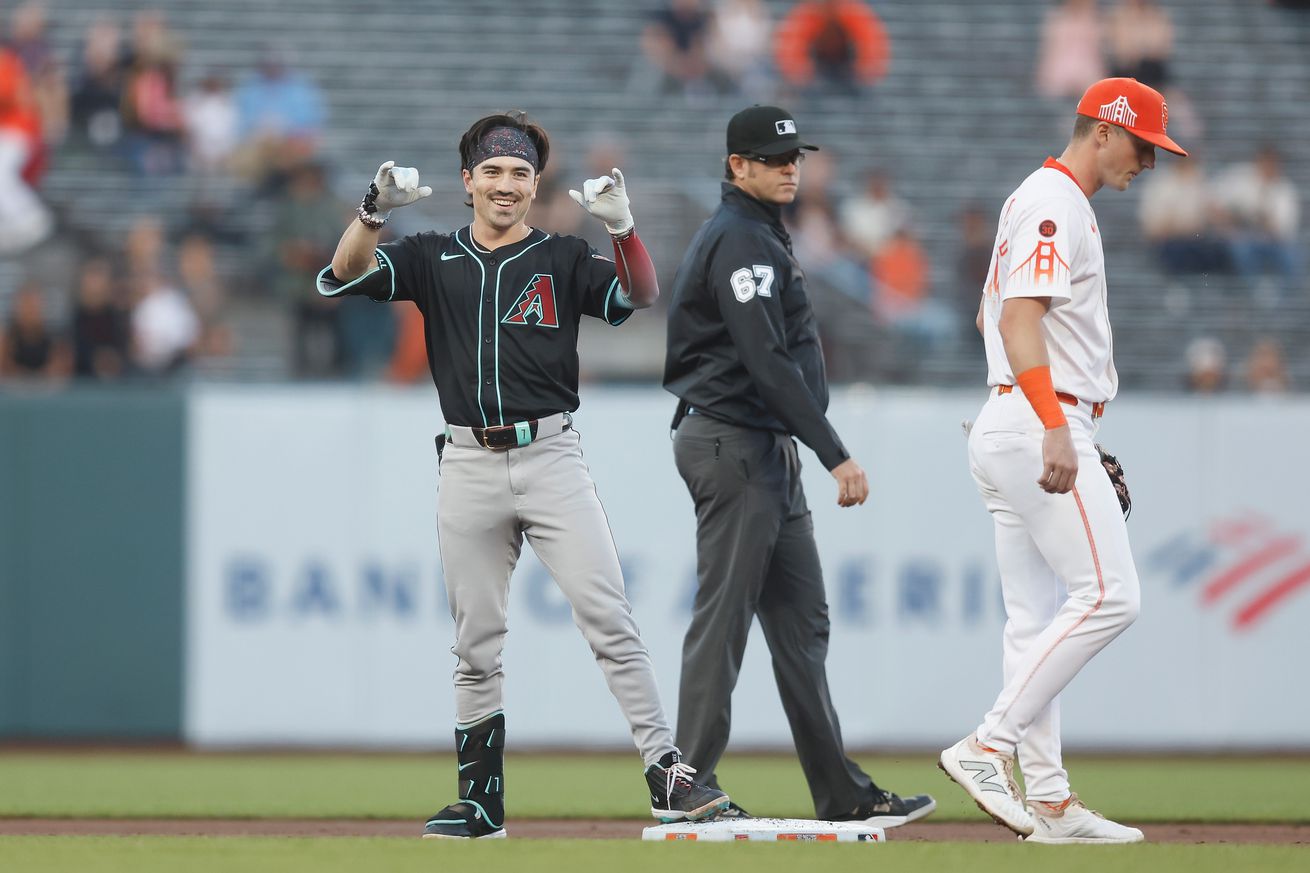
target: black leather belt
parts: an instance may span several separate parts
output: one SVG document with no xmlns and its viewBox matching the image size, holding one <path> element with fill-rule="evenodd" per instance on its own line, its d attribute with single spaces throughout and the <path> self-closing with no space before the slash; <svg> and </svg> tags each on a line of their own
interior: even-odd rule
<svg viewBox="0 0 1310 873">
<path fill-rule="evenodd" d="M 470 429 L 476 441 L 485 448 L 495 450 L 506 450 L 526 446 L 536 439 L 540 420 L 533 419 L 509 425 L 480 428 L 474 427 Z M 567 419 L 560 430 L 565 431 L 571 429 L 571 423 Z"/>
</svg>

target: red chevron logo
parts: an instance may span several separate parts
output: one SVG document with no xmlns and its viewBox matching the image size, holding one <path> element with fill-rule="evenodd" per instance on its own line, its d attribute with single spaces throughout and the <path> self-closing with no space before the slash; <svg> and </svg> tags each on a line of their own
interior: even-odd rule
<svg viewBox="0 0 1310 873">
<path fill-rule="evenodd" d="M 1181 534 L 1153 551 L 1147 558 L 1148 567 L 1172 577 L 1176 585 L 1196 585 L 1202 607 L 1222 609 L 1230 614 L 1232 629 L 1247 632 L 1310 587 L 1310 552 L 1303 536 L 1280 529 L 1274 522 L 1255 513 L 1215 520 L 1202 532 Z"/>
<path fill-rule="evenodd" d="M 501 322 L 507 324 L 534 324 L 539 327 L 559 328 L 559 323 L 552 276 L 548 274 L 536 274 L 520 294 Z"/>
</svg>

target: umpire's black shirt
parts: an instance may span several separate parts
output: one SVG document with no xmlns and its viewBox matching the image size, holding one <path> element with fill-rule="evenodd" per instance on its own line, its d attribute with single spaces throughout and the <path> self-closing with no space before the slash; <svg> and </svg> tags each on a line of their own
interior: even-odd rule
<svg viewBox="0 0 1310 873">
<path fill-rule="evenodd" d="M 721 205 L 695 235 L 675 277 L 669 310 L 664 387 L 700 413 L 739 426 L 790 433 L 810 447 L 829 471 L 850 457 L 825 415 L 829 398 L 824 364 L 815 318 L 805 289 L 804 276 L 793 255 L 790 239 L 782 224 L 779 207 L 755 199 L 731 183 L 724 182 Z"/>
</svg>

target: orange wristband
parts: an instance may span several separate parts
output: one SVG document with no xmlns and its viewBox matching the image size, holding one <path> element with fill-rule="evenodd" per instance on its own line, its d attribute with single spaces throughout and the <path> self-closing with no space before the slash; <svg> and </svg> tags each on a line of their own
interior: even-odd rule
<svg viewBox="0 0 1310 873">
<path fill-rule="evenodd" d="M 1046 429 L 1050 430 L 1067 425 L 1067 420 L 1054 390 L 1049 366 L 1038 366 L 1029 369 L 1017 375 L 1016 381 Z"/>
</svg>

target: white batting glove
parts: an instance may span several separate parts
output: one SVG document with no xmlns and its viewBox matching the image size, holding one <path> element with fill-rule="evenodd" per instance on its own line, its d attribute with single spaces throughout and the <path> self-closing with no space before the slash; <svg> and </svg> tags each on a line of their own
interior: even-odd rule
<svg viewBox="0 0 1310 873">
<path fill-rule="evenodd" d="M 612 176 L 603 176 L 585 181 L 581 192 L 574 190 L 569 191 L 570 196 L 590 214 L 602 220 L 611 235 L 620 235 L 629 231 L 634 224 L 622 173 L 618 168 L 612 168 Z"/>
<path fill-rule="evenodd" d="M 408 205 L 432 194 L 432 188 L 428 186 L 419 186 L 419 175 L 416 168 L 408 167 L 396 167 L 394 161 L 388 161 L 380 166 L 374 180 L 374 184 L 379 190 L 374 202 L 379 213 L 385 214 L 394 208 Z"/>
</svg>

